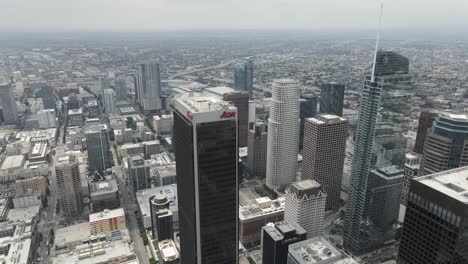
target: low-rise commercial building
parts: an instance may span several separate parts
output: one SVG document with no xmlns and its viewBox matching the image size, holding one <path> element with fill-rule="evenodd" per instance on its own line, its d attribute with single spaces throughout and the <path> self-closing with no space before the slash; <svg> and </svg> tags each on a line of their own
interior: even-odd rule
<svg viewBox="0 0 468 264">
<path fill-rule="evenodd" d="M 324 238 L 319 236 L 314 238 L 303 241 L 290 245 L 289 244 L 287 264 L 356 264 L 358 263 L 351 258 L 346 257 L 340 252 Z"/>
<path fill-rule="evenodd" d="M 160 261 L 161 264 L 179 264 L 180 262 L 180 258 L 179 251 L 174 241 L 172 240 L 164 240 L 158 242 L 158 257 Z"/>
<path fill-rule="evenodd" d="M 173 218 L 174 230 L 178 230 L 178 225 L 179 217 L 178 219 L 177 189 L 177 185 L 172 185 L 164 186 L 148 189 L 147 189 L 136 192 L 136 196 L 138 203 L 140 214 L 142 218 L 145 229 L 149 230 L 152 226 L 151 219 L 150 198 L 160 193 L 165 194 L 169 202 L 169 210 L 171 211 Z"/>
<path fill-rule="evenodd" d="M 112 231 L 126 229 L 126 223 L 124 210 L 121 208 L 113 210 L 105 210 L 101 212 L 97 213 L 90 214 L 89 219 L 90 230 L 92 235 L 95 235 L 103 233 L 107 233 Z"/>
<path fill-rule="evenodd" d="M 266 224 L 271 222 L 276 223 L 284 220 L 285 204 L 285 198 L 280 198 L 273 200 L 267 197 L 263 197 L 255 200 L 254 204 L 247 206 L 239 207 L 239 235 L 241 243 L 248 248 L 259 245 L 261 241 L 261 235 L 262 229 Z"/>
<path fill-rule="evenodd" d="M 105 209 L 115 209 L 120 207 L 120 202 L 117 182 L 114 178 L 109 180 L 103 181 L 90 183 L 89 188 L 90 186 L 90 195 L 92 206 L 92 212 L 98 212 L 102 211 Z"/>
<path fill-rule="evenodd" d="M 70 109 L 68 112 L 68 126 L 77 126 L 82 127 L 84 118 L 83 117 L 83 112 L 81 108 L 79 109 Z"/>
</svg>

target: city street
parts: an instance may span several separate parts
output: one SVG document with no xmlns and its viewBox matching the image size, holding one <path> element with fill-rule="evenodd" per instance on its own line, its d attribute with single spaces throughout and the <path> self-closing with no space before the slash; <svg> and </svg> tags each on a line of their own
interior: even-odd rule
<svg viewBox="0 0 468 264">
<path fill-rule="evenodd" d="M 40 263 L 49 263 L 48 259 L 49 253 L 48 247 L 51 246 L 48 242 L 50 238 L 50 230 L 55 230 L 58 224 L 57 216 L 55 211 L 57 203 L 57 194 L 55 186 L 55 181 L 54 172 L 51 170 L 49 178 L 49 188 L 50 194 L 48 197 L 48 207 L 42 211 L 40 216 L 40 220 L 37 226 L 38 232 L 42 234 L 42 240 L 38 246 L 39 250 L 37 251 L 39 256 L 41 259 Z M 51 159 L 54 161 L 55 156 Z M 54 168 L 53 166 L 50 168 Z"/>
<path fill-rule="evenodd" d="M 129 232 L 134 243 L 135 252 L 141 264 L 149 264 L 149 257 L 140 234 L 139 228 L 134 214 L 134 210 L 136 209 L 135 203 L 132 196 L 129 192 L 125 183 L 124 177 L 122 171 L 116 170 L 115 175 L 117 175 L 117 180 L 123 203 L 122 206 L 127 214 L 126 214 Z"/>
</svg>

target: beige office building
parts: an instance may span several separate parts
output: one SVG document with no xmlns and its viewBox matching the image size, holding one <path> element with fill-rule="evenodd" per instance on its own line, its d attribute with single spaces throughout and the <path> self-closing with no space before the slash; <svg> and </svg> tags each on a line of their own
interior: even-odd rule
<svg viewBox="0 0 468 264">
<path fill-rule="evenodd" d="M 311 179 L 316 181 L 323 186 L 327 194 L 326 210 L 334 209 L 339 207 L 345 155 L 348 123 L 347 120 L 336 115 L 322 114 L 315 117 L 306 119 L 304 131 L 304 143 L 302 167 L 302 179 Z"/>
</svg>

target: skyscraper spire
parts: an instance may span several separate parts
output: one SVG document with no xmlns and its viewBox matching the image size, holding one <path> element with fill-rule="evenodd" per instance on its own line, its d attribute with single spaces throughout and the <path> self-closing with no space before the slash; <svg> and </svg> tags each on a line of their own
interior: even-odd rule
<svg viewBox="0 0 468 264">
<path fill-rule="evenodd" d="M 379 22 L 376 39 L 375 51 L 374 55 L 372 73 L 371 78 L 371 82 L 374 82 L 375 78 L 375 72 L 377 56 L 379 45 L 380 37 L 380 33 L 382 24 L 383 10 L 383 0 L 381 0 L 380 13 L 379 18 Z"/>
</svg>

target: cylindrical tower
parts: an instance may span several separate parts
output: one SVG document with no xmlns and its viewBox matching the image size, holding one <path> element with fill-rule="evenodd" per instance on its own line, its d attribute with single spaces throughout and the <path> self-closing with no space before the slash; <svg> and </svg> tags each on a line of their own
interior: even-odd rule
<svg viewBox="0 0 468 264">
<path fill-rule="evenodd" d="M 286 79 L 279 79 L 273 81 L 271 106 L 270 111 L 270 116 L 268 124 L 269 128 L 268 136 L 267 157 L 266 182 L 267 186 L 273 189 L 284 188 L 296 180 L 298 147 L 299 141 L 299 98 L 300 92 L 298 80 Z"/>
</svg>

